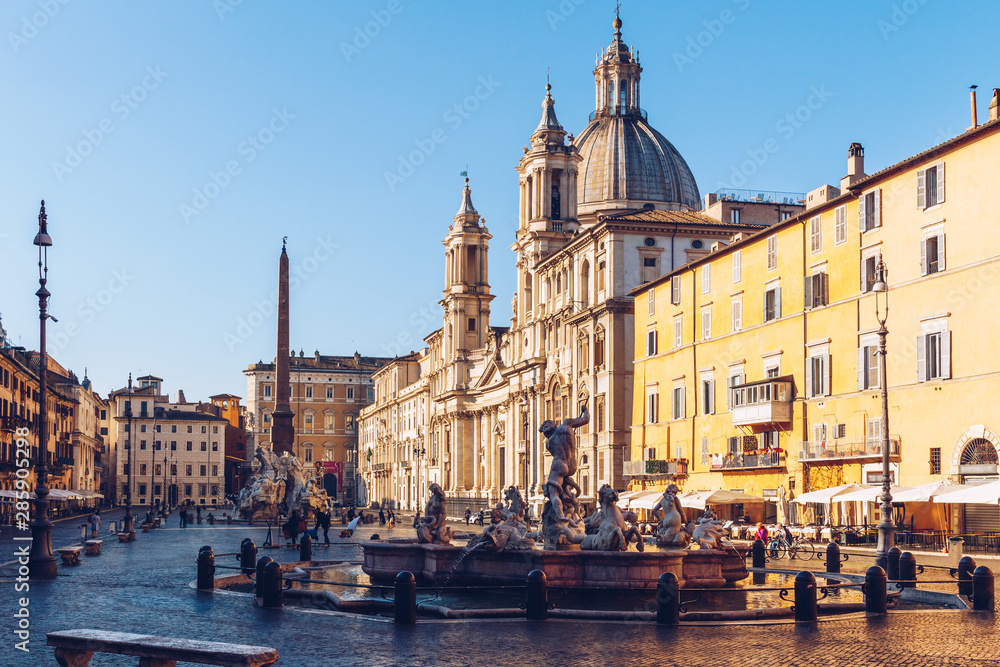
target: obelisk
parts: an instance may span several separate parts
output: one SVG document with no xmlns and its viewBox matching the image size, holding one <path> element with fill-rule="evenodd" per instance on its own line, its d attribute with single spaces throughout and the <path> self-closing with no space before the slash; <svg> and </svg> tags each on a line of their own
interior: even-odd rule
<svg viewBox="0 0 1000 667">
<path fill-rule="evenodd" d="M 279 261 L 279 279 L 277 323 L 276 380 L 275 408 L 272 414 L 271 435 L 272 450 L 279 455 L 284 452 L 292 452 L 294 439 L 293 414 L 290 408 L 289 343 L 289 262 L 285 246 L 288 237 L 285 237 Z"/>
</svg>

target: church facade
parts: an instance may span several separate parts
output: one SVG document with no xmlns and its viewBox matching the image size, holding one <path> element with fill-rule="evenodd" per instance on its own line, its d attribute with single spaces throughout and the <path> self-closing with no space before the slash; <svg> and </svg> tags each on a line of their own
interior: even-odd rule
<svg viewBox="0 0 1000 667">
<path fill-rule="evenodd" d="M 640 104 L 640 64 L 622 40 L 621 21 L 616 18 L 612 45 L 601 51 L 594 70 L 596 106 L 585 129 L 575 138 L 558 121 L 549 85 L 543 100 L 541 119 L 516 167 L 520 200 L 518 229 L 510 245 L 517 265 L 517 290 L 512 298 L 508 325 L 492 326 L 488 252 L 492 237 L 474 204 L 467 178 L 460 207 L 445 235 L 445 284 L 442 298 L 443 326 L 425 338 L 426 348 L 390 363 L 373 375 L 376 400 L 359 415 L 360 471 L 371 501 L 408 509 L 421 508 L 428 484 L 435 481 L 447 491 L 452 515 L 497 503 L 506 487 L 516 485 L 538 513 L 549 461 L 539 427 L 546 418 L 559 422 L 589 408 L 591 423 L 577 430 L 581 502 L 592 505 L 602 483 L 625 489 L 624 462 L 629 460 L 635 338 L 632 289 L 709 252 L 712 245 L 763 229 L 765 224 L 736 224 L 701 213 L 701 196 L 691 170 L 672 144 L 650 124 Z M 646 344 L 656 347 L 655 333 Z"/>
</svg>

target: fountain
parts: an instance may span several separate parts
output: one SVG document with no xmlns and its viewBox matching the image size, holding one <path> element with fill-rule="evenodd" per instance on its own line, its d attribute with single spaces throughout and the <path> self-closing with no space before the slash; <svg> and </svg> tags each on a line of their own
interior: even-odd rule
<svg viewBox="0 0 1000 667">
<path fill-rule="evenodd" d="M 249 478 L 240 493 L 227 496 L 235 504 L 238 514 L 250 523 L 258 519 L 271 523 L 275 522 L 279 515 L 288 515 L 297 509 L 307 520 L 313 510 L 328 509 L 330 502 L 326 492 L 314 477 L 306 478 L 301 461 L 288 451 L 277 457 L 269 447 L 257 446 L 254 458 L 261 464 Z M 283 484 L 285 489 L 279 502 L 279 493 Z"/>
<path fill-rule="evenodd" d="M 546 497 L 540 530 L 533 533 L 524 517 L 524 500 L 513 485 L 505 491 L 505 505 L 495 512 L 493 521 L 463 547 L 451 544 L 456 537 L 446 526 L 447 502 L 443 491 L 436 483 L 430 486 L 431 493 L 414 539 L 370 541 L 360 545 L 365 554 L 362 569 L 374 582 L 390 582 L 400 571 L 409 571 L 430 583 L 469 585 L 522 584 L 530 570 L 543 570 L 550 586 L 614 589 L 655 589 L 660 574 L 673 572 L 682 587 L 721 587 L 749 576 L 742 557 L 722 542 L 724 531 L 710 508 L 694 525 L 684 526 L 675 484 L 667 488 L 659 507 L 663 512 L 656 546 L 646 549 L 638 530 L 627 522 L 617 504 L 618 494 L 607 484 L 598 491 L 599 507 L 590 517 L 583 517 L 577 499 L 581 490 L 572 477 L 577 468 L 574 429 L 590 421 L 585 407 L 580 417 L 568 419 L 559 425 L 546 420 L 539 430 L 546 435 L 552 462 L 544 491 Z"/>
</svg>

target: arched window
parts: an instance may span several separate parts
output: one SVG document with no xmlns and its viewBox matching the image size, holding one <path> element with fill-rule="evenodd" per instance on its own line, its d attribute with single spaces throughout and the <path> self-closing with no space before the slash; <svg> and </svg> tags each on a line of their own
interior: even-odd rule
<svg viewBox="0 0 1000 667">
<path fill-rule="evenodd" d="M 550 406 L 551 404 L 550 414 L 553 420 L 558 423 L 562 421 L 562 415 L 561 388 L 557 381 L 553 386 L 550 393 Z"/>
<path fill-rule="evenodd" d="M 968 442 L 963 449 L 960 461 L 962 465 L 969 465 L 998 464 L 998 457 L 996 449 L 990 441 L 982 438 L 976 438 Z"/>
<path fill-rule="evenodd" d="M 627 105 L 627 96 L 628 86 L 626 81 L 622 79 L 620 86 L 620 104 L 621 108 L 620 112 L 623 113 L 625 112 Z"/>
<path fill-rule="evenodd" d="M 583 307 L 589 307 L 589 292 L 590 268 L 589 261 L 585 260 L 582 266 L 580 282 L 580 288 L 581 300 Z"/>
<path fill-rule="evenodd" d="M 588 335 L 585 331 L 581 331 L 578 338 L 578 358 L 577 360 L 578 372 L 581 376 L 588 372 L 590 363 L 589 354 L 589 339 Z"/>
<path fill-rule="evenodd" d="M 607 102 L 608 106 L 613 106 L 615 98 L 614 95 L 614 82 L 608 82 L 608 97 Z"/>
<path fill-rule="evenodd" d="M 526 315 L 531 315 L 533 308 L 533 296 L 532 277 L 530 273 L 525 273 L 523 281 L 524 287 L 524 307 Z"/>
<path fill-rule="evenodd" d="M 331 410 L 325 410 L 324 413 L 324 428 L 328 430 L 333 430 L 335 427 L 335 411 Z"/>
<path fill-rule="evenodd" d="M 599 369 L 605 365 L 605 333 L 603 328 L 599 327 L 595 330 L 594 341 L 594 366 Z"/>
</svg>

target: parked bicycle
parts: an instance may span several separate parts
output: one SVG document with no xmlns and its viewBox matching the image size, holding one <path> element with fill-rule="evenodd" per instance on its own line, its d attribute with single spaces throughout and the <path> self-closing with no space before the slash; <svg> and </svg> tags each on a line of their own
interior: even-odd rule
<svg viewBox="0 0 1000 667">
<path fill-rule="evenodd" d="M 777 559 L 786 558 L 791 559 L 810 560 L 817 554 L 815 546 L 811 543 L 800 537 L 796 537 L 789 543 L 784 536 L 776 536 L 771 538 L 768 545 L 768 554 L 773 559 Z"/>
</svg>

